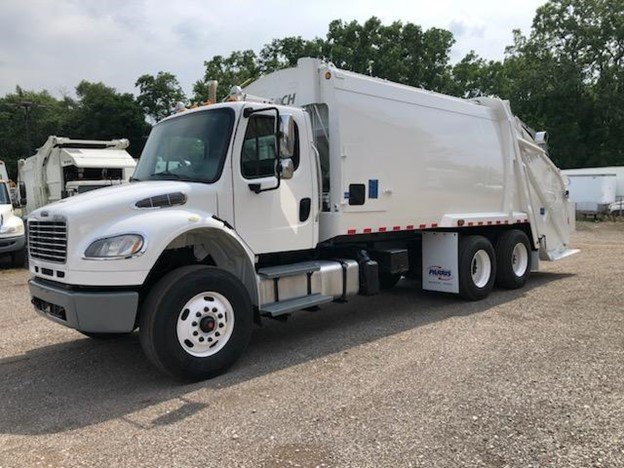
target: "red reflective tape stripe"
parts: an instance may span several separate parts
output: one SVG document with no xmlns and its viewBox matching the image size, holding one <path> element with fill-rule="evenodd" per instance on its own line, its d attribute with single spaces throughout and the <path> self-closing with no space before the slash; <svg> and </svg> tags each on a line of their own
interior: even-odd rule
<svg viewBox="0 0 624 468">
<path fill-rule="evenodd" d="M 393 231 L 398 231 L 400 230 L 400 226 L 394 226 L 393 229 Z"/>
<path fill-rule="evenodd" d="M 414 229 L 414 225 L 407 225 L 406 228 L 408 230 L 412 230 Z"/>
<path fill-rule="evenodd" d="M 480 226 L 483 225 L 483 221 L 479 221 L 477 224 Z"/>
<path fill-rule="evenodd" d="M 387 228 L 385 227 L 379 227 L 379 232 L 386 232 Z"/>
<path fill-rule="evenodd" d="M 504 220 L 504 224 L 508 224 L 509 223 L 508 220 Z"/>
<path fill-rule="evenodd" d="M 435 228 L 439 225 L 437 223 L 433 223 L 432 226 L 432 228 Z"/>
<path fill-rule="evenodd" d="M 371 228 L 364 228 L 363 231 L 365 233 L 371 233 L 372 229 L 371 231 Z"/>
<path fill-rule="evenodd" d="M 487 224 L 490 225 L 492 224 L 492 221 L 487 221 Z"/>
<path fill-rule="evenodd" d="M 426 225 L 424 224 L 420 224 L 419 227 L 419 229 L 425 229 L 426 227 Z"/>
<path fill-rule="evenodd" d="M 502 221 L 498 220 L 496 222 L 497 226 L 499 224 L 501 224 L 501 222 Z"/>
<path fill-rule="evenodd" d="M 356 233 L 356 229 L 350 229 L 347 231 L 349 235 L 357 234 Z"/>
<path fill-rule="evenodd" d="M 471 222 L 466 223 L 469 225 L 467 226 L 473 226 L 473 224 L 475 223 Z"/>
</svg>

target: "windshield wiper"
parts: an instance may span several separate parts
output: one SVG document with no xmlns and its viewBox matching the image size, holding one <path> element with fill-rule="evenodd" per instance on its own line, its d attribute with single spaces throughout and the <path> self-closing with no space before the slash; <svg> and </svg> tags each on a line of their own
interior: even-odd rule
<svg viewBox="0 0 624 468">
<path fill-rule="evenodd" d="M 181 177 L 179 174 L 171 172 L 169 170 L 165 170 L 167 171 L 157 172 L 150 174 L 150 177 L 159 176 L 172 176 L 178 179 L 182 179 L 182 175 Z"/>
</svg>

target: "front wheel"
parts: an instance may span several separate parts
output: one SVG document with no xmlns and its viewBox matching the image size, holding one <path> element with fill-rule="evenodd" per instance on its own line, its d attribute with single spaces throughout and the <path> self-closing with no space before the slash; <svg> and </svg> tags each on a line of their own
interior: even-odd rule
<svg viewBox="0 0 624 468">
<path fill-rule="evenodd" d="M 163 277 L 152 289 L 142 306 L 140 321 L 140 340 L 145 353 L 150 361 L 163 371 L 179 379 L 194 381 L 210 378 L 222 373 L 237 360 L 247 345 L 251 335 L 253 320 L 252 306 L 247 291 L 238 278 L 218 268 L 197 265 L 179 268 Z"/>
<path fill-rule="evenodd" d="M 496 259 L 494 249 L 490 241 L 486 237 L 474 235 L 461 239 L 459 247 L 459 293 L 462 298 L 473 301 L 479 300 L 488 296 L 492 290 L 494 285 L 496 274 Z"/>
</svg>

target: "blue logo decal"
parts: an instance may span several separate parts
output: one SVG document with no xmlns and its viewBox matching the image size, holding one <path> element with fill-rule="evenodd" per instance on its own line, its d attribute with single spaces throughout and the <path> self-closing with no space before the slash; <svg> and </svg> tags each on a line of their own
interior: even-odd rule
<svg viewBox="0 0 624 468">
<path fill-rule="evenodd" d="M 428 267 L 428 275 L 436 278 L 439 280 L 448 281 L 453 279 L 453 276 L 451 270 L 444 268 L 440 266 L 433 265 Z"/>
</svg>

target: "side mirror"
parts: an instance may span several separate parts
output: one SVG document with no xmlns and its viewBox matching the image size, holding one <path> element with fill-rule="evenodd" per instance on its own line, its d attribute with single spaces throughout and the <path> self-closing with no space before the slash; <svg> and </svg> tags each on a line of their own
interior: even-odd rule
<svg viewBox="0 0 624 468">
<path fill-rule="evenodd" d="M 280 119 L 279 136 L 280 140 L 279 145 L 281 158 L 292 158 L 294 154 L 295 148 L 296 133 L 295 126 L 295 121 L 291 115 L 283 114 L 285 115 L 280 115 Z"/>
<path fill-rule="evenodd" d="M 292 178 L 294 173 L 294 164 L 292 158 L 286 158 L 279 161 L 280 178 L 286 180 Z"/>
<path fill-rule="evenodd" d="M 19 203 L 20 207 L 22 207 L 26 206 L 27 202 L 27 192 L 25 182 L 21 181 L 20 181 L 18 186 L 19 190 Z"/>
</svg>

